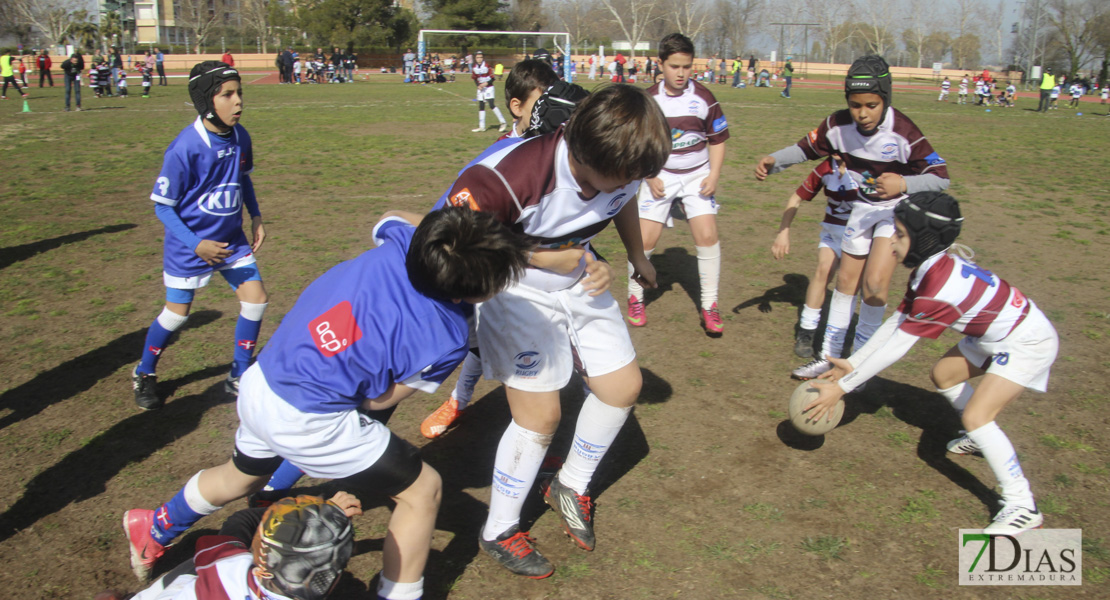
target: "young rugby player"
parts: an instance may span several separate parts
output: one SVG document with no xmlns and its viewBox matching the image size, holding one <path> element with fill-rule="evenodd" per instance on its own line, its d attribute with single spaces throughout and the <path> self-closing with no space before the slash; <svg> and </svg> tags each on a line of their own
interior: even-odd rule
<svg viewBox="0 0 1110 600">
<path fill-rule="evenodd" d="M 572 247 L 560 253 L 536 252 L 523 279 L 479 307 L 478 334 L 485 377 L 503 382 L 513 419 L 502 437 L 495 458 L 489 517 L 479 537 L 482 548 L 512 572 L 537 579 L 550 575 L 555 567 L 534 548 L 531 537 L 519 527 L 520 513 L 561 418 L 559 392 L 568 382 L 578 358 L 590 389 L 576 423 L 573 450 L 546 490 L 545 499 L 563 517 L 564 527 L 582 549 L 594 548 L 592 503 L 587 490 L 597 466 L 617 436 L 640 392 L 642 378 L 620 309 L 608 290 L 613 271 L 589 249 L 589 241 L 613 220 L 643 285 L 654 286 L 654 269 L 644 255 L 633 196 L 642 178 L 656 176 L 667 160 L 671 145 L 669 127 L 657 104 L 638 87 L 614 84 L 594 92 L 580 104 L 563 130 L 529 140 L 492 155 L 462 173 L 449 192 L 449 203 L 488 213 L 542 248 Z"/>
<path fill-rule="evenodd" d="M 1002 279 L 971 261 L 969 249 L 952 245 L 959 234 L 963 220 L 956 200 L 939 192 L 912 193 L 895 208 L 896 231 L 892 247 L 895 258 L 913 270 L 903 302 L 869 342 L 846 359 L 830 358 L 836 366 L 817 387 L 821 395 L 806 407 L 814 421 L 821 418 L 845 395 L 899 360 L 921 338 L 936 339 L 948 327 L 966 336 L 935 364 L 930 375 L 937 390 L 959 411 L 967 434 L 948 443 L 950 453 L 983 455 L 1002 488 L 1003 507 L 983 532 L 990 534 L 1017 534 L 1044 523 L 1012 443 L 995 422 L 998 414 L 1027 388 L 1044 393 L 1058 348 L 1058 337 L 1052 325 L 1033 301 Z M 982 376 L 978 389 L 973 389 L 966 380 Z"/>
<path fill-rule="evenodd" d="M 760 159 L 755 168 L 756 179 L 760 180 L 791 165 L 835 154 L 840 156 L 858 187 L 842 242 L 842 256 L 836 289 L 833 294 L 825 337 L 827 345 L 836 345 L 835 338 L 844 336 L 850 324 L 852 300 L 861 287 L 863 296 L 853 348 L 862 347 L 882 322 L 889 285 L 895 265 L 890 249 L 893 226 L 893 208 L 908 192 L 945 190 L 949 183 L 946 165 L 914 123 L 891 105 L 892 85 L 887 62 L 876 54 L 858 58 L 849 69 L 844 91 L 849 108 L 834 113 L 796 144 Z M 801 379 L 814 378 L 832 368 L 824 354 L 792 372 L 792 376 Z"/>
<path fill-rule="evenodd" d="M 477 98 L 479 109 L 479 126 L 471 131 L 476 132 L 486 131 L 486 118 L 485 103 L 489 101 L 490 107 L 500 123 L 498 131 L 504 133 L 507 129 L 507 124 L 500 110 L 494 105 L 495 93 L 492 68 L 484 60 L 484 54 L 480 50 L 475 53 L 475 63 L 472 69 L 472 77 L 477 87 Z"/>
<path fill-rule="evenodd" d="M 724 142 L 729 138 L 728 123 L 716 99 L 706 86 L 690 78 L 695 53 L 693 42 L 683 34 L 675 33 L 662 38 L 658 47 L 659 61 L 665 80 L 648 88 L 648 92 L 660 106 L 667 118 L 672 137 L 672 150 L 664 169 L 657 177 L 646 179 L 638 192 L 640 227 L 646 257 L 650 259 L 666 225 L 671 224 L 670 213 L 674 201 L 680 201 L 689 223 L 696 250 L 700 287 L 700 321 L 707 334 L 718 337 L 724 329 L 717 303 L 721 264 L 721 255 L 715 215 L 718 210 L 715 195 L 725 155 Z M 632 276 L 636 269 L 630 261 L 628 267 L 629 278 L 628 321 L 633 326 L 645 326 L 646 320 L 643 289 Z"/>
<path fill-rule="evenodd" d="M 468 210 L 441 210 L 423 217 L 407 213 L 388 214 L 372 231 L 378 247 L 333 268 L 309 285 L 283 320 L 254 365 L 244 373 L 237 404 L 240 420 L 231 461 L 195 474 L 171 500 L 154 510 L 130 510 L 122 521 L 130 543 L 132 568 L 144 580 L 165 546 L 206 515 L 262 487 L 285 459 L 314 478 L 337 479 L 336 486 L 363 499 L 388 497 L 396 501 L 384 547 L 379 598 L 419 598 L 441 492 L 440 476 L 419 458 L 419 452 L 365 412 L 387 410 L 416 391 L 433 392 L 463 359 L 468 347 L 468 317 L 474 305 L 499 292 L 524 270 L 530 245 L 501 225 L 494 217 Z"/>
<path fill-rule="evenodd" d="M 266 235 L 250 175 L 253 168 L 253 151 L 249 134 L 239 123 L 243 109 L 241 78 L 236 70 L 219 61 L 207 61 L 195 65 L 190 74 L 189 93 L 199 116 L 176 137 L 165 153 L 163 166 L 150 197 L 155 202 L 155 214 L 165 226 L 163 276 L 166 289 L 166 306 L 148 329 L 141 360 L 131 374 L 136 403 L 143 409 L 159 409 L 163 403 L 156 390 L 156 366 L 172 336 L 186 322 L 196 290 L 207 286 L 214 272 L 219 272 L 235 291 L 242 307 L 235 331 L 234 357 L 225 387 L 232 395 L 237 391 L 239 378 L 250 364 L 268 300 L 255 259 Z M 242 228 L 242 211 L 245 206 L 251 217 L 252 242 L 248 242 Z"/>
<path fill-rule="evenodd" d="M 958 89 L 958 104 L 966 104 L 967 100 L 969 84 L 968 77 L 966 73 L 961 80 Z"/>
<path fill-rule="evenodd" d="M 940 101 L 946 101 L 950 91 L 951 86 L 951 82 L 946 75 L 944 79 L 941 83 L 940 94 L 937 100 Z"/>
<path fill-rule="evenodd" d="M 790 227 L 802 201 L 811 201 L 819 191 L 824 190 L 826 201 L 825 213 L 818 245 L 818 262 L 816 271 L 809 283 L 798 325 L 794 348 L 795 354 L 803 358 L 813 357 L 813 344 L 819 323 L 828 285 L 840 262 L 842 238 L 858 185 L 847 172 L 847 167 L 833 155 L 816 167 L 788 200 L 772 249 L 772 254 L 777 261 L 790 253 Z M 822 349 L 823 354 L 842 356 L 843 336 L 834 336 L 829 346 Z M 856 308 L 854 295 L 848 310 L 849 318 Z"/>
</svg>

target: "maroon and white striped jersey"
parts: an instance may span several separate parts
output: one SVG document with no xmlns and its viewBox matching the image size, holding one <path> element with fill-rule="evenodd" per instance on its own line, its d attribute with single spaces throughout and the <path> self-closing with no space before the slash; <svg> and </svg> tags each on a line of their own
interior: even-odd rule
<svg viewBox="0 0 1110 600">
<path fill-rule="evenodd" d="M 805 201 L 810 201 L 824 188 L 827 203 L 825 213 L 824 223 L 845 226 L 852 209 L 852 201 L 856 198 L 858 185 L 847 171 L 842 176 L 837 161 L 831 157 L 813 169 L 795 193 Z"/>
<path fill-rule="evenodd" d="M 888 107 L 884 120 L 870 136 L 860 132 L 847 109 L 835 112 L 797 143 L 809 161 L 835 154 L 841 156 L 853 178 L 858 184 L 858 199 L 874 204 L 893 205 L 906 196 L 884 200 L 875 195 L 875 178 L 888 172 L 906 176 L 930 174 L 945 179 L 949 178 L 945 161 L 937 153 L 923 134 L 911 120 L 893 107 Z"/>
<path fill-rule="evenodd" d="M 253 566 L 250 548 L 237 538 L 229 536 L 204 536 L 198 540 L 196 553 L 194 557 L 194 572 L 181 575 L 169 582 L 160 580 L 149 588 L 138 593 L 132 600 L 260 600 L 273 594 L 263 594 L 250 573 Z"/>
<path fill-rule="evenodd" d="M 538 137 L 510 146 L 487 157 L 463 172 L 448 192 L 447 201 L 450 205 L 465 207 L 489 213 L 518 233 L 543 248 L 565 248 L 585 243 L 600 233 L 628 202 L 634 198 L 641 180 L 635 180 L 611 193 L 599 192 L 591 198 L 584 198 L 570 169 L 568 148 L 561 129 L 555 133 Z M 584 271 L 584 262 L 575 272 L 565 275 L 530 267 L 520 282 L 532 287 L 549 291 L 564 289 L 574 284 Z"/>
<path fill-rule="evenodd" d="M 484 61 L 473 66 L 471 70 L 472 78 L 476 85 L 483 83 L 491 83 L 493 78 L 492 75 L 492 69 L 487 62 Z"/>
<path fill-rule="evenodd" d="M 728 123 L 716 99 L 706 86 L 691 79 L 681 95 L 672 96 L 667 93 L 664 82 L 659 82 L 648 88 L 647 92 L 657 101 L 667 119 L 672 134 L 672 151 L 664 167 L 665 171 L 678 174 L 688 173 L 704 167 L 709 161 L 708 146 L 722 143 L 729 138 Z"/>
<path fill-rule="evenodd" d="M 912 335 L 935 339 L 947 328 L 951 328 L 967 336 L 979 338 L 986 342 L 996 342 L 1003 339 L 1033 311 L 1040 310 L 1017 289 L 987 270 L 958 256 L 947 253 L 938 253 L 921 264 L 911 275 L 906 294 L 897 310 L 908 316 L 899 328 Z"/>
</svg>

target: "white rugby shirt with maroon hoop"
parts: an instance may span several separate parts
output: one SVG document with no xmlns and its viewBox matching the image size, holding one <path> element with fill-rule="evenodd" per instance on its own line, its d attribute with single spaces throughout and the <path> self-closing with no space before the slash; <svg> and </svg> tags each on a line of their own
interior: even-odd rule
<svg viewBox="0 0 1110 600">
<path fill-rule="evenodd" d="M 709 162 L 708 146 L 722 143 L 729 138 L 728 123 L 716 99 L 706 86 L 691 79 L 681 95 L 673 96 L 667 93 L 664 82 L 659 82 L 646 89 L 659 105 L 667 119 L 672 138 L 672 148 L 670 156 L 664 167 L 665 172 L 677 174 L 689 173 L 705 167 Z"/>
</svg>

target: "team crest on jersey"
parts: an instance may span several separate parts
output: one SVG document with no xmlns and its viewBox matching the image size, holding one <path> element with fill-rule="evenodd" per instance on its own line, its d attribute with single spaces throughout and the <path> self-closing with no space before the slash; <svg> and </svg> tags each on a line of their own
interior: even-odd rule
<svg viewBox="0 0 1110 600">
<path fill-rule="evenodd" d="M 449 198 L 449 201 L 452 206 L 459 207 L 465 207 L 475 211 L 479 211 L 479 207 L 475 199 L 468 188 L 463 188 L 463 189 Z"/>
<path fill-rule="evenodd" d="M 240 183 L 220 184 L 210 191 L 199 196 L 197 203 L 198 208 L 204 212 L 216 216 L 232 216 L 241 212 L 242 203 Z"/>
<path fill-rule="evenodd" d="M 625 193 L 620 193 L 613 198 L 608 202 L 606 215 L 610 217 L 614 216 L 620 211 L 624 204 L 622 201 L 627 194 Z"/>
<path fill-rule="evenodd" d="M 318 349 L 325 357 L 331 357 L 343 351 L 362 337 L 362 332 L 357 323 L 353 314 L 353 307 L 349 301 L 342 301 L 312 321 L 308 325 L 310 336 Z"/>
<path fill-rule="evenodd" d="M 538 351 L 526 351 L 518 354 L 514 358 L 516 368 L 517 366 L 516 375 L 522 377 L 534 378 L 538 373 L 538 369 L 543 359 Z"/>
<path fill-rule="evenodd" d="M 881 154 L 882 158 L 887 159 L 893 159 L 897 151 L 897 145 L 893 143 L 884 144 L 881 150 Z"/>
<path fill-rule="evenodd" d="M 693 100 L 689 102 L 688 109 L 691 115 L 697 115 L 701 106 L 697 100 Z"/>
</svg>

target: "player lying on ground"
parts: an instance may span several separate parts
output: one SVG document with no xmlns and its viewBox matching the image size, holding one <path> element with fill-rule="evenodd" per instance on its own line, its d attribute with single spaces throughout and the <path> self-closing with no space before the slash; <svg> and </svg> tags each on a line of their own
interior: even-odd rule
<svg viewBox="0 0 1110 600">
<path fill-rule="evenodd" d="M 803 358 L 813 357 L 813 344 L 819 323 L 828 285 L 840 263 L 842 237 L 858 186 L 848 173 L 847 168 L 834 154 L 813 169 L 802 184 L 789 198 L 772 249 L 773 256 L 777 261 L 790 253 L 790 227 L 803 200 L 810 201 L 823 189 L 826 201 L 825 213 L 818 245 L 818 262 L 815 274 L 810 280 L 798 324 L 794 347 L 795 354 Z M 832 342 L 839 340 L 840 345 L 827 344 L 822 350 L 827 354 L 841 356 L 843 341 L 842 336 L 832 338 Z M 855 295 L 848 308 L 848 319 L 854 311 Z"/>
<path fill-rule="evenodd" d="M 502 438 L 495 459 L 489 518 L 479 537 L 481 547 L 512 572 L 539 579 L 550 575 L 555 567 L 534 548 L 530 536 L 519 528 L 520 513 L 560 420 L 559 391 L 569 382 L 577 354 L 592 392 L 587 396 L 576 424 L 573 450 L 547 491 L 546 497 L 563 519 L 567 531 L 584 550 L 594 548 L 592 504 L 587 489 L 599 463 L 618 434 L 640 392 L 642 379 L 622 313 L 608 290 L 613 271 L 589 250 L 589 241 L 613 221 L 643 285 L 654 286 L 654 270 L 642 251 L 634 194 L 642 178 L 658 175 L 670 152 L 670 131 L 657 104 L 640 89 L 626 84 L 601 87 L 581 103 L 563 130 L 523 142 L 489 157 L 462 173 L 450 190 L 448 203 L 488 213 L 543 248 L 580 247 L 557 255 L 562 264 L 537 265 L 544 253 L 536 252 L 529 268 L 522 280 L 483 304 L 479 309 L 478 334 L 485 377 L 503 382 L 513 419 Z"/>
<path fill-rule="evenodd" d="M 136 404 L 144 409 L 159 409 L 165 401 L 157 395 L 155 369 L 171 338 L 187 321 L 196 290 L 207 286 L 214 272 L 219 272 L 235 291 L 242 307 L 236 326 L 233 359 L 225 387 L 228 393 L 236 394 L 240 377 L 250 364 L 268 300 L 255 259 L 266 235 L 250 175 L 253 168 L 253 151 L 250 137 L 239 121 L 243 110 L 242 87 L 238 71 L 219 61 L 205 61 L 192 68 L 188 91 L 199 117 L 177 136 L 166 151 L 163 165 L 150 198 L 155 202 L 155 213 L 165 226 L 163 272 L 166 295 L 165 307 L 148 329 L 141 360 L 131 374 Z M 242 213 L 244 206 L 251 216 L 252 243 L 248 243 L 243 230 Z"/>
<path fill-rule="evenodd" d="M 130 545 L 132 566 L 139 579 L 145 579 L 166 545 L 206 515 L 261 488 L 285 459 L 312 477 L 337 480 L 337 487 L 362 499 L 388 497 L 396 502 L 384 545 L 379 593 L 380 598 L 419 598 L 441 491 L 440 476 L 419 458 L 419 451 L 363 412 L 387 409 L 418 390 L 430 393 L 459 365 L 468 349 L 468 317 L 474 306 L 507 286 L 524 270 L 529 245 L 489 215 L 461 209 L 436 211 L 424 217 L 408 213 L 388 214 L 372 232 L 378 247 L 329 270 L 305 289 L 254 364 L 244 373 L 237 404 L 240 421 L 231 461 L 196 474 L 170 501 L 153 510 L 128 510 L 123 519 Z"/>
<path fill-rule="evenodd" d="M 821 419 L 845 395 L 899 360 L 921 337 L 936 339 L 948 327 L 967 336 L 934 365 L 930 376 L 939 392 L 960 412 L 966 435 L 949 442 L 948 451 L 960 454 L 978 453 L 984 456 L 1001 487 L 1004 506 L 984 532 L 995 534 L 1014 534 L 1040 526 L 1044 522 L 1010 440 L 994 421 L 1000 412 L 1027 388 L 1044 393 L 1058 348 L 1057 333 L 1040 309 L 1013 286 L 971 261 L 969 249 L 953 244 L 963 223 L 957 201 L 943 193 L 914 193 L 895 208 L 896 227 L 892 254 L 912 271 L 905 297 L 893 316 L 887 320 L 871 340 L 846 360 L 829 357 L 835 368 L 825 377 L 832 381 L 817 383 L 821 395 L 807 407 L 813 420 Z M 966 380 L 982 375 L 978 389 L 973 389 Z"/>
<path fill-rule="evenodd" d="M 340 491 L 327 501 L 313 495 L 283 499 L 267 508 L 254 508 L 238 511 L 227 519 L 216 536 L 202 536 L 197 542 L 195 556 L 167 573 L 130 600 L 201 600 L 218 598 L 252 600 L 268 600 L 282 597 L 297 600 L 322 600 L 330 596 L 347 565 L 353 549 L 354 531 L 350 518 L 363 513 L 357 497 Z"/>
<path fill-rule="evenodd" d="M 867 55 L 853 61 L 845 81 L 845 96 L 849 108 L 835 112 L 796 144 L 760 159 L 754 170 L 759 181 L 791 165 L 836 154 L 841 157 L 858 188 L 842 241 L 842 256 L 836 289 L 833 294 L 825 337 L 828 348 L 842 347 L 851 318 L 854 297 L 859 291 L 863 297 L 853 347 L 861 348 L 882 322 L 891 278 L 896 264 L 890 251 L 891 237 L 894 231 L 892 214 L 894 206 L 908 193 L 922 191 L 943 191 L 949 184 L 946 164 L 915 124 L 901 112 L 893 108 L 891 76 L 886 61 L 878 55 Z M 816 377 L 832 368 L 824 354 L 793 371 L 792 376 L 803 380 Z"/>
</svg>

